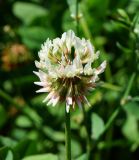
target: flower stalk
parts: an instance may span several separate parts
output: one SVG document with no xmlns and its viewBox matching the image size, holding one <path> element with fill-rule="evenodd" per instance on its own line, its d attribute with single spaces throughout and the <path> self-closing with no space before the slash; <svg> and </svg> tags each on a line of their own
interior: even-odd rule
<svg viewBox="0 0 139 160">
<path fill-rule="evenodd" d="M 66 160 L 71 160 L 71 137 L 70 122 L 70 110 L 68 113 L 65 108 L 65 139 L 66 153 Z"/>
<path fill-rule="evenodd" d="M 89 160 L 91 157 L 91 147 L 92 149 L 91 144 L 91 139 L 90 134 L 89 127 L 88 123 L 89 124 L 87 120 L 87 115 L 83 104 L 82 108 L 84 120 L 84 125 L 86 130 L 86 134 L 87 138 L 86 137 L 86 142 L 87 148 L 86 146 L 87 154 L 87 160 Z"/>
</svg>

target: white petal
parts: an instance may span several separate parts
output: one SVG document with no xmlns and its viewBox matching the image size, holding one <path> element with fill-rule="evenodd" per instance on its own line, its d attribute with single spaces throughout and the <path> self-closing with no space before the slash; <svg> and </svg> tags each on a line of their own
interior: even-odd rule
<svg viewBox="0 0 139 160">
<path fill-rule="evenodd" d="M 45 86 L 46 84 L 46 82 L 34 82 L 34 84 L 41 86 Z"/>
<path fill-rule="evenodd" d="M 37 68 L 41 68 L 41 63 L 37 61 L 35 61 L 35 64 Z"/>
<path fill-rule="evenodd" d="M 73 65 L 67 65 L 64 71 L 64 74 L 68 77 L 74 77 L 75 75 L 75 68 L 74 70 Z"/>
<path fill-rule="evenodd" d="M 74 59 L 73 62 L 73 66 L 75 69 L 77 73 L 78 75 L 78 73 L 82 73 L 83 72 L 83 68 L 81 60 L 78 54 Z"/>
<path fill-rule="evenodd" d="M 104 72 L 104 70 L 106 67 L 106 61 L 105 61 L 95 70 L 95 74 L 102 74 L 100 73 Z"/>
<path fill-rule="evenodd" d="M 61 39 L 59 38 L 55 38 L 53 41 L 53 46 L 60 46 L 61 44 Z"/>
<path fill-rule="evenodd" d="M 66 112 L 69 113 L 70 107 L 70 105 L 66 103 Z"/>
<path fill-rule="evenodd" d="M 92 75 L 93 74 L 93 70 L 91 66 L 91 62 L 89 62 L 85 65 L 84 70 L 84 74 L 87 75 Z"/>
<path fill-rule="evenodd" d="M 72 105 L 72 97 L 67 97 L 66 100 L 67 104 Z"/>
<path fill-rule="evenodd" d="M 99 78 L 97 74 L 96 73 L 93 77 L 92 75 L 90 82 L 94 82 L 93 83 L 99 80 Z"/>
<path fill-rule="evenodd" d="M 74 39 L 75 35 L 73 31 L 71 30 L 70 29 L 67 33 L 66 38 L 66 45 L 68 49 L 69 53 L 71 50 L 71 49 Z"/>
<path fill-rule="evenodd" d="M 51 105 L 52 103 L 53 108 L 58 102 L 60 97 L 58 95 L 57 97 L 53 96 L 53 98 L 52 96 L 50 100 L 47 104 L 47 105 Z"/>
<path fill-rule="evenodd" d="M 58 102 L 60 97 L 58 95 L 58 97 L 53 99 L 52 105 L 55 106 Z"/>
<path fill-rule="evenodd" d="M 54 96 L 54 91 L 51 91 L 43 101 L 43 103 L 44 103 L 50 99 Z"/>
<path fill-rule="evenodd" d="M 49 92 L 49 88 L 41 88 L 41 89 L 36 91 L 36 93 Z"/>
<path fill-rule="evenodd" d="M 40 80 L 44 82 L 48 80 L 47 79 L 48 75 L 44 72 L 40 70 L 39 69 L 39 73 L 40 77 L 39 75 Z"/>
<path fill-rule="evenodd" d="M 40 77 L 40 76 L 39 72 L 33 71 L 33 73 L 39 77 Z"/>
<path fill-rule="evenodd" d="M 47 76 L 46 73 L 42 72 L 44 71 L 39 70 L 39 72 L 33 71 L 33 73 L 37 75 L 41 81 L 46 81 Z"/>
<path fill-rule="evenodd" d="M 53 78 L 57 79 L 59 75 L 59 72 L 58 74 L 55 67 L 55 70 L 49 70 L 49 75 L 52 79 Z"/>
<path fill-rule="evenodd" d="M 69 112 L 70 107 L 73 103 L 72 102 L 72 97 L 69 97 L 69 95 L 66 99 L 66 110 L 68 114 Z"/>
<path fill-rule="evenodd" d="M 46 47 L 46 51 L 42 50 L 41 49 L 38 53 L 38 57 L 39 55 L 40 60 L 45 60 L 45 59 L 47 55 L 46 52 L 47 54 L 48 49 Z"/>
<path fill-rule="evenodd" d="M 78 98 L 76 101 L 80 109 L 82 109 L 82 105 L 80 100 Z"/>
<path fill-rule="evenodd" d="M 94 55 L 94 60 L 98 59 L 100 54 L 100 51 L 97 51 Z"/>
<path fill-rule="evenodd" d="M 75 39 L 75 45 L 74 45 L 75 47 L 75 51 L 78 56 L 79 54 L 81 58 L 82 56 L 82 55 L 84 52 L 85 47 L 85 43 L 82 43 L 82 39 L 81 41 L 77 36 Z"/>
<path fill-rule="evenodd" d="M 52 99 L 50 99 L 47 104 L 48 106 L 52 104 L 52 102 L 53 104 Z"/>
<path fill-rule="evenodd" d="M 86 97 L 84 96 L 85 101 L 86 101 L 88 106 L 91 107 L 91 105 Z"/>
<path fill-rule="evenodd" d="M 87 40 L 87 47 L 89 51 L 90 54 L 94 55 L 94 48 L 89 40 Z"/>
</svg>

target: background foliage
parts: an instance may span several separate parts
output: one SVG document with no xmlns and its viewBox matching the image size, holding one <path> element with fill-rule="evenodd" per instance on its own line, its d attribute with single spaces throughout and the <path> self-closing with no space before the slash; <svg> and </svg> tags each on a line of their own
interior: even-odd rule
<svg viewBox="0 0 139 160">
<path fill-rule="evenodd" d="M 0 13 L 1 17 L 0 26 L 0 160 L 53 160 L 64 159 L 65 150 L 64 145 L 64 105 L 53 108 L 41 103 L 45 95 L 39 95 L 35 94 L 36 87 L 33 83 L 37 79 L 32 71 L 36 69 L 33 60 L 38 58 L 37 53 L 41 45 L 48 37 L 52 39 L 60 35 L 69 29 L 76 31 L 76 22 L 73 16 L 75 13 L 76 5 L 74 0 L 30 0 L 26 1 L 8 0 L 0 0 Z M 139 0 L 119 0 L 115 1 L 105 0 L 79 0 L 79 16 L 81 16 L 79 23 L 79 36 L 88 38 L 101 53 L 101 57 L 100 61 L 107 59 L 107 68 L 102 78 L 104 82 L 93 93 L 88 96 L 92 106 L 91 108 L 86 107 L 89 127 L 90 125 L 90 133 L 93 140 L 92 153 L 92 159 L 97 160 L 103 159 L 108 160 L 133 160 L 138 159 L 139 145 L 139 73 L 139 5 Z M 77 107 L 71 116 L 72 138 L 72 158 L 78 160 L 85 160 L 85 153 L 86 133 L 84 128 L 82 112 Z"/>
</svg>

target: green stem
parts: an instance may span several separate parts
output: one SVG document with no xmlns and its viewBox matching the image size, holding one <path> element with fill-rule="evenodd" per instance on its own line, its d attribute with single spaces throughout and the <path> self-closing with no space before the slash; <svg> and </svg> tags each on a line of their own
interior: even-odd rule
<svg viewBox="0 0 139 160">
<path fill-rule="evenodd" d="M 87 23 L 85 18 L 83 16 L 80 20 L 80 24 L 83 31 L 87 39 L 90 39 L 92 42 L 93 38 L 90 31 Z"/>
<path fill-rule="evenodd" d="M 137 73 L 133 72 L 127 86 L 126 90 L 122 99 L 121 100 L 121 105 L 124 105 L 126 103 L 128 95 L 129 95 L 130 91 L 135 80 L 136 74 Z"/>
<path fill-rule="evenodd" d="M 78 37 L 79 33 L 79 23 L 78 10 L 79 10 L 78 7 L 78 0 L 76 0 L 76 32 Z"/>
<path fill-rule="evenodd" d="M 118 115 L 121 109 L 121 106 L 117 108 L 110 117 L 108 121 L 105 126 L 104 132 L 109 129 L 112 124 Z"/>
<path fill-rule="evenodd" d="M 86 112 L 83 104 L 82 108 L 84 119 L 84 123 L 86 131 L 87 137 L 87 148 L 86 146 L 87 152 L 87 160 L 91 159 L 91 139 L 90 134 L 89 127 L 88 123 L 89 124 L 87 120 L 87 117 Z"/>
<path fill-rule="evenodd" d="M 65 108 L 65 137 L 66 135 L 65 139 L 66 151 L 66 160 L 71 160 L 71 138 L 70 123 L 70 110 L 68 114 Z"/>
</svg>

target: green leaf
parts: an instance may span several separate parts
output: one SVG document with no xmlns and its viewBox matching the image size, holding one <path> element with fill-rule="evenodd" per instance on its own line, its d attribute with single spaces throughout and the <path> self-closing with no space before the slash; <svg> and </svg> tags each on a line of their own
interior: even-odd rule
<svg viewBox="0 0 139 160">
<path fill-rule="evenodd" d="M 62 132 L 56 131 L 49 127 L 44 127 L 43 129 L 46 135 L 55 141 L 64 141 L 65 137 L 64 133 Z"/>
<path fill-rule="evenodd" d="M 86 160 L 87 159 L 86 156 L 88 155 L 84 154 L 82 155 L 75 160 Z"/>
<path fill-rule="evenodd" d="M 32 4 L 34 3 L 21 2 L 18 2 L 14 3 L 13 9 L 13 13 L 26 24 L 30 24 L 34 19 L 41 16 L 45 16 L 47 14 L 47 10 L 44 8 L 38 5 Z"/>
<path fill-rule="evenodd" d="M 23 138 L 24 136 L 25 138 L 27 134 L 27 130 L 20 128 L 14 128 L 12 131 L 12 135 L 14 138 L 19 140 Z"/>
<path fill-rule="evenodd" d="M 132 97 L 132 101 L 134 101 L 139 102 L 139 96 L 134 96 L 136 97 Z"/>
<path fill-rule="evenodd" d="M 129 22 L 130 21 L 128 16 L 126 12 L 124 11 L 126 10 L 120 9 L 117 10 L 120 16 L 124 19 Z"/>
<path fill-rule="evenodd" d="M 48 28 L 46 29 L 42 27 L 38 26 L 34 26 L 32 27 L 21 27 L 18 32 L 19 32 L 20 37 L 21 36 L 24 43 L 25 44 L 30 48 L 32 49 L 36 48 L 40 48 L 40 45 L 45 42 L 48 37 L 51 38 L 53 38 L 55 35 L 54 30 L 52 28 Z"/>
<path fill-rule="evenodd" d="M 109 90 L 108 90 L 105 95 L 104 97 L 107 101 L 111 102 L 115 101 L 118 97 L 119 96 L 118 92 L 113 91 Z"/>
<path fill-rule="evenodd" d="M 128 29 L 129 29 L 130 25 L 131 27 L 131 23 L 130 19 L 128 15 L 125 11 L 126 10 L 121 9 L 119 9 L 117 10 L 119 15 L 117 19 L 122 26 Z"/>
<path fill-rule="evenodd" d="M 138 124 L 137 120 L 133 115 L 129 114 L 127 117 L 127 119 L 124 125 L 123 126 L 122 131 L 125 137 L 129 140 L 133 142 L 138 142 L 139 144 L 139 137 Z"/>
<path fill-rule="evenodd" d="M 139 13 L 137 13 L 134 18 L 133 21 L 134 33 L 138 35 L 139 37 Z"/>
<path fill-rule="evenodd" d="M 98 139 L 103 132 L 105 128 L 104 123 L 104 122 L 101 117 L 100 117 L 95 113 L 93 113 L 91 117 L 92 129 L 92 133 L 91 137 L 94 139 Z"/>
<path fill-rule="evenodd" d="M 75 157 L 76 157 L 82 153 L 81 145 L 80 145 L 79 141 L 78 141 L 74 139 L 72 139 L 71 142 L 71 152 L 74 158 Z"/>
<path fill-rule="evenodd" d="M 132 115 L 133 116 L 137 119 L 139 120 L 139 105 L 135 102 L 130 102 L 126 104 L 123 106 L 123 108 L 126 112 L 128 115 Z"/>
<path fill-rule="evenodd" d="M 5 159 L 6 160 L 13 160 L 13 154 L 11 150 L 9 150 Z"/>
<path fill-rule="evenodd" d="M 139 7 L 139 0 L 133 0 L 131 1 L 130 1 L 128 6 L 127 9 L 128 13 L 133 14 L 137 12 Z"/>
<path fill-rule="evenodd" d="M 22 159 L 24 160 L 58 160 L 58 157 L 56 155 L 50 154 L 41 154 L 43 155 L 39 155 L 29 156 Z"/>
<path fill-rule="evenodd" d="M 0 144 L 3 144 L 1 145 L 9 147 L 13 147 L 18 143 L 16 141 L 8 137 L 0 136 Z"/>
<path fill-rule="evenodd" d="M 31 127 L 32 125 L 32 123 L 28 117 L 26 116 L 20 115 L 22 116 L 19 116 L 16 120 L 16 125 L 20 127 Z"/>
<path fill-rule="evenodd" d="M 28 107 L 26 106 L 24 110 L 24 112 L 29 118 L 30 116 L 30 118 L 36 126 L 40 126 L 42 122 L 42 118 L 39 116 L 37 112 L 30 107 Z"/>
</svg>

